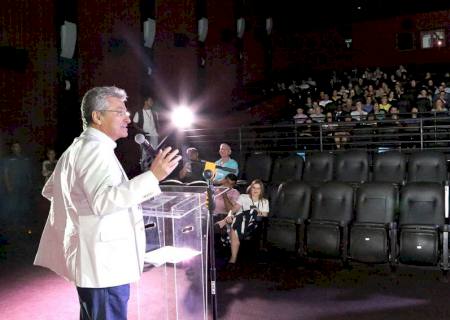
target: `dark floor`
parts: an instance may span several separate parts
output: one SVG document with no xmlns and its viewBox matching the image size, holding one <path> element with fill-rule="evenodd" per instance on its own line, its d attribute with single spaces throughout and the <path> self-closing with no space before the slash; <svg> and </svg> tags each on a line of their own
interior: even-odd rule
<svg viewBox="0 0 450 320">
<path fill-rule="evenodd" d="M 450 285 L 441 280 L 441 272 L 416 268 L 400 268 L 393 275 L 387 266 L 370 266 L 353 264 L 346 270 L 339 263 L 319 261 L 300 262 L 285 256 L 269 252 L 251 256 L 247 254 L 242 256 L 241 262 L 234 271 L 224 266 L 225 259 L 220 252 L 217 257 L 218 273 L 218 313 L 220 319 L 352 319 L 364 320 L 369 319 L 450 319 Z M 19 230 L 6 235 L 10 244 L 3 247 L 3 253 L 0 259 L 0 319 L 10 320 L 33 319 L 77 319 L 78 315 L 77 297 L 73 286 L 45 269 L 31 266 L 40 232 L 31 230 L 31 234 Z M 158 307 L 155 296 L 145 290 L 145 284 L 133 285 L 129 315 L 129 319 L 160 319 L 151 312 L 142 312 L 137 306 L 146 304 L 150 311 Z M 143 282 L 154 283 L 155 272 L 145 272 Z"/>
</svg>

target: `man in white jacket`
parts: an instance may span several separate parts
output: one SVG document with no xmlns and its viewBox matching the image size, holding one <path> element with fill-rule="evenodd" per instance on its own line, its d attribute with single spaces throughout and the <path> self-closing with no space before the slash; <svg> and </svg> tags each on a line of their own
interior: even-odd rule
<svg viewBox="0 0 450 320">
<path fill-rule="evenodd" d="M 52 203 L 34 264 L 46 267 L 76 285 L 80 303 L 80 319 L 126 319 L 130 283 L 138 280 L 142 272 L 145 249 L 145 233 L 140 203 L 160 193 L 159 182 L 174 170 L 181 157 L 177 155 L 178 150 L 172 151 L 170 147 L 158 153 L 148 171 L 134 178 L 129 180 L 115 155 L 116 140 L 127 136 L 130 119 L 125 103 L 127 96 L 124 90 L 114 87 L 95 87 L 85 94 L 82 101 L 81 109 L 84 131 L 61 156 L 53 173 L 44 187 L 42 194 Z"/>
</svg>

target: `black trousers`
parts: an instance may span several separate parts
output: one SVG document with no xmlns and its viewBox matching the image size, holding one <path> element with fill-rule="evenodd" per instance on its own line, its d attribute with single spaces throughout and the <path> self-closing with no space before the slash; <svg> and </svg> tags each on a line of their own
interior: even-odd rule
<svg viewBox="0 0 450 320">
<path fill-rule="evenodd" d="M 77 289 L 80 305 L 80 320 L 127 320 L 127 307 L 130 294 L 130 284 L 104 288 L 85 288 L 77 287 Z"/>
</svg>

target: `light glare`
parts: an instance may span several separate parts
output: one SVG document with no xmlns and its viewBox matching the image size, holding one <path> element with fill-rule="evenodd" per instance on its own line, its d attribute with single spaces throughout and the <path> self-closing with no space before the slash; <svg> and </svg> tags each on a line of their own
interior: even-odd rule
<svg viewBox="0 0 450 320">
<path fill-rule="evenodd" d="M 171 116 L 172 122 L 176 127 L 181 128 L 186 128 L 190 126 L 192 124 L 193 120 L 193 114 L 191 110 L 185 106 L 180 106 L 173 110 L 173 111 Z"/>
</svg>

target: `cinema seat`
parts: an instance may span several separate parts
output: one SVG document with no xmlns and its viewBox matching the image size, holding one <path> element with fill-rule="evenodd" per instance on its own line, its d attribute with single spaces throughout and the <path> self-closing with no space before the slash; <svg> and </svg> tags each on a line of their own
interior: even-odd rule
<svg viewBox="0 0 450 320">
<path fill-rule="evenodd" d="M 396 232 L 395 213 L 397 198 L 397 189 L 393 184 L 386 182 L 372 182 L 363 184 L 359 188 L 356 195 L 355 218 L 350 230 L 350 236 L 349 257 L 353 260 L 366 263 L 394 263 L 390 256 L 395 256 L 396 245 Z"/>
<path fill-rule="evenodd" d="M 331 258 L 341 259 L 345 262 L 347 258 L 348 232 L 348 228 L 353 215 L 353 190 L 350 185 L 340 182 L 328 182 L 318 187 L 313 194 L 312 211 L 306 227 L 306 253 L 308 257 Z"/>
<path fill-rule="evenodd" d="M 428 151 L 422 151 L 416 152 L 410 155 L 408 162 L 408 182 L 434 182 L 438 183 L 443 184 L 447 181 L 447 174 L 446 159 L 444 154 L 440 152 L 427 150 Z"/>
<path fill-rule="evenodd" d="M 399 248 L 398 259 L 399 263 L 411 265 L 430 266 L 438 266 L 445 271 L 448 269 L 448 227 L 445 223 L 444 187 L 438 183 L 422 182 L 407 183 L 402 189 L 400 200 L 399 231 Z"/>
<path fill-rule="evenodd" d="M 287 251 L 303 253 L 303 246 L 305 223 L 309 216 L 311 200 L 311 187 L 307 184 L 301 181 L 293 180 L 281 184 L 276 195 L 268 226 L 267 240 L 269 244 L 277 248 L 283 249 Z"/>
<path fill-rule="evenodd" d="M 297 155 L 292 155 L 285 157 L 277 158 L 274 163 L 272 173 L 271 183 L 276 185 L 290 180 L 301 180 L 303 171 L 304 162 L 303 158 Z"/>
<path fill-rule="evenodd" d="M 266 153 L 254 153 L 249 156 L 246 161 L 245 166 L 244 172 L 245 180 L 249 183 L 255 179 L 259 179 L 266 183 L 270 180 L 271 176 L 272 164 L 272 159 L 270 155 Z"/>
<path fill-rule="evenodd" d="M 406 176 L 406 157 L 403 153 L 396 151 L 389 151 L 387 152 L 379 153 L 374 156 L 373 165 L 373 170 L 372 181 L 381 182 L 387 182 L 392 183 L 397 185 L 401 185 L 405 182 Z"/>
<path fill-rule="evenodd" d="M 368 181 L 369 175 L 369 159 L 367 151 L 357 150 L 352 150 L 337 154 L 335 161 L 335 180 L 343 182 L 356 183 L 362 183 Z"/>
<path fill-rule="evenodd" d="M 330 153 L 326 152 L 320 152 L 316 153 L 307 154 L 306 158 L 303 175 L 303 181 L 308 183 L 311 185 L 316 186 L 324 182 L 330 181 L 333 179 L 334 159 L 334 155 Z"/>
</svg>

